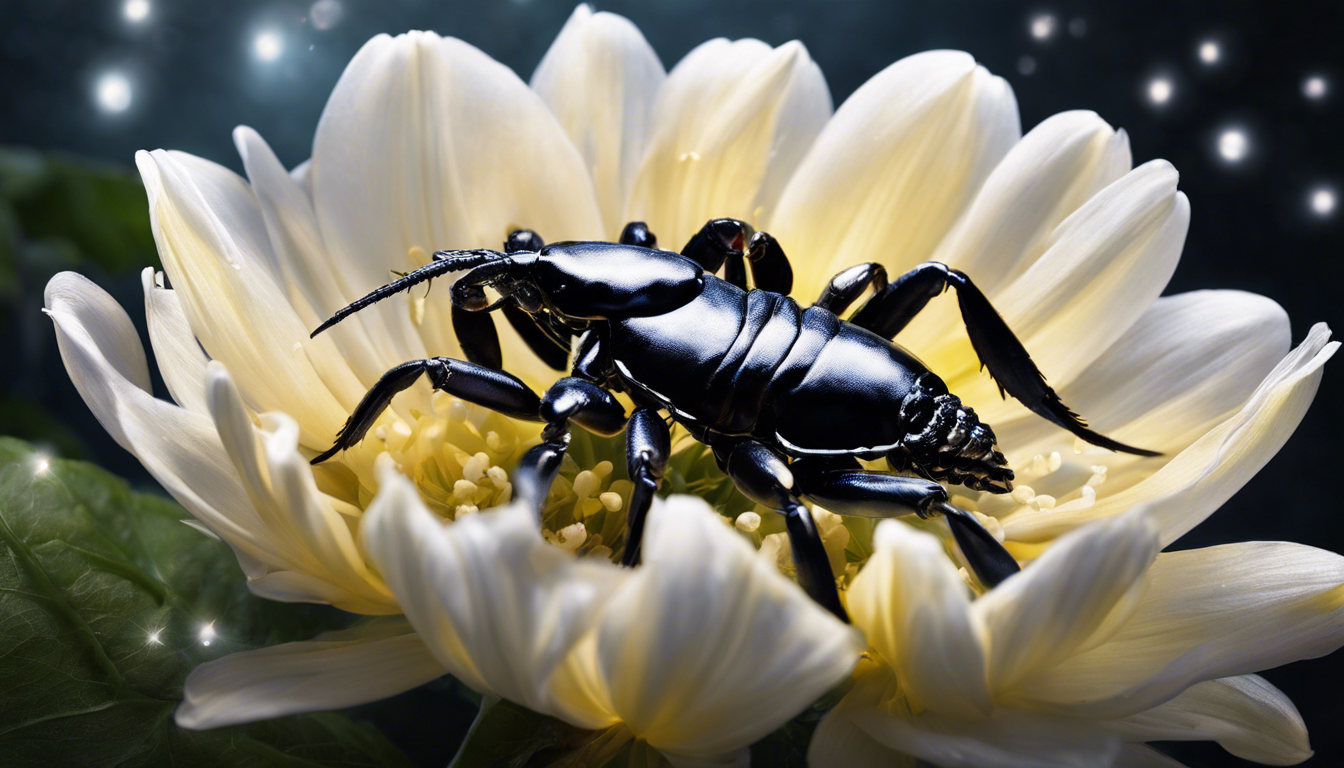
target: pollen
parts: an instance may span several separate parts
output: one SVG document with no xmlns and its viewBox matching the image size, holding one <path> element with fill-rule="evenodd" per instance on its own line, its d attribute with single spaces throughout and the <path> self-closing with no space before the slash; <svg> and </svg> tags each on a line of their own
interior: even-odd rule
<svg viewBox="0 0 1344 768">
<path fill-rule="evenodd" d="M 1035 497 L 1034 489 L 1026 485 L 1017 485 L 1011 493 L 1011 497 L 1020 504 L 1030 504 Z"/>
<path fill-rule="evenodd" d="M 739 530 L 748 533 L 753 533 L 757 531 L 761 524 L 761 516 L 757 513 L 753 511 L 747 511 L 738 516 L 734 523 L 735 527 Z"/>
</svg>

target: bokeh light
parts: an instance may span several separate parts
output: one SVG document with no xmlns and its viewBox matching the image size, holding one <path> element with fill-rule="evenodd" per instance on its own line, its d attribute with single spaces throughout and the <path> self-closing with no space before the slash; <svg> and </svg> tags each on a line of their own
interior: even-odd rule
<svg viewBox="0 0 1344 768">
<path fill-rule="evenodd" d="M 143 22 L 149 17 L 151 10 L 151 3 L 147 0 L 127 0 L 123 6 L 123 16 L 129 22 L 137 24 Z"/>
<path fill-rule="evenodd" d="M 1328 85 L 1327 80 L 1322 76 L 1318 75 L 1314 75 L 1306 78 L 1303 83 L 1302 89 L 1304 96 L 1315 101 L 1323 98 L 1328 92 Z"/>
<path fill-rule="evenodd" d="M 1032 18 L 1029 25 L 1030 32 L 1033 38 L 1043 41 L 1052 37 L 1056 31 L 1057 21 L 1055 17 L 1051 14 L 1046 13 L 1037 15 Z"/>
<path fill-rule="evenodd" d="M 1323 218 L 1330 217 L 1335 211 L 1337 204 L 1337 194 L 1333 188 L 1326 186 L 1319 186 L 1310 191 L 1308 198 L 1308 204 L 1311 211 L 1317 216 Z"/>
<path fill-rule="evenodd" d="M 1221 47 L 1216 41 L 1210 40 L 1205 40 L 1198 46 L 1198 57 L 1201 62 L 1207 65 L 1217 64 L 1222 59 L 1222 52 Z"/>
<path fill-rule="evenodd" d="M 1159 76 L 1152 79 L 1148 84 L 1146 91 L 1149 101 L 1156 105 L 1164 105 L 1169 102 L 1173 95 L 1174 91 L 1174 87 L 1172 81 L 1168 78 Z"/>
<path fill-rule="evenodd" d="M 1217 139 L 1217 151 L 1220 157 L 1227 162 L 1232 164 L 1241 163 L 1250 153 L 1251 145 L 1249 137 L 1245 130 L 1241 128 L 1227 128 L 1220 132 Z"/>
<path fill-rule="evenodd" d="M 274 30 L 265 30 L 257 34 L 253 40 L 253 47 L 256 57 L 263 62 L 272 62 L 278 59 L 284 50 L 284 40 L 282 35 Z"/>
<path fill-rule="evenodd" d="M 127 76 L 120 72 L 110 71 L 99 76 L 95 83 L 94 92 L 95 101 L 100 110 L 107 113 L 121 113 L 128 109 L 132 101 L 132 88 L 131 83 Z"/>
</svg>

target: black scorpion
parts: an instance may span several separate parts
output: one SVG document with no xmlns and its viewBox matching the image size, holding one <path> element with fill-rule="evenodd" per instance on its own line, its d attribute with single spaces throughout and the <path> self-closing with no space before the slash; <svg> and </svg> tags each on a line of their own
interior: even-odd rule
<svg viewBox="0 0 1344 768">
<path fill-rule="evenodd" d="M 451 286 L 452 320 L 468 361 L 442 357 L 407 362 L 388 371 L 361 400 L 329 450 L 313 459 L 314 465 L 359 442 L 394 396 L 425 374 L 434 388 L 519 419 L 546 422 L 541 443 L 527 451 L 514 475 L 518 496 L 539 507 L 567 449 L 571 422 L 597 434 L 614 435 L 626 428 L 629 478 L 634 482 L 622 563 L 638 564 L 644 520 L 668 463 L 671 431 L 661 412 L 711 448 L 718 464 L 745 496 L 784 515 L 800 583 L 816 601 L 843 619 L 847 618 L 815 523 L 802 498 L 838 513 L 868 517 L 943 516 L 973 573 L 990 588 L 1020 569 L 1015 560 L 969 513 L 950 504 L 942 481 L 996 494 L 1009 492 L 1013 475 L 987 426 L 934 373 L 891 339 L 936 295 L 954 288 L 974 352 L 1000 388 L 1041 416 L 1096 446 L 1145 456 L 1157 455 L 1099 435 L 1060 401 L 1008 326 L 965 274 L 936 262 L 923 263 L 891 283 L 879 263 L 860 264 L 836 274 L 813 306 L 803 310 L 789 297 L 794 275 L 777 240 L 739 220 L 721 219 L 708 222 L 678 254 L 656 249 L 656 238 L 641 221 L 627 225 L 618 242 L 565 242 L 545 245 L 536 233 L 520 229 L 508 237 L 504 253 L 487 249 L 439 251 L 432 262 L 348 305 L 314 331 L 313 336 L 366 306 L 432 278 L 470 269 Z M 501 310 L 532 350 L 556 370 L 565 370 L 574 334 L 579 336 L 571 372 L 540 395 L 503 370 L 496 329 L 486 311 Z M 858 459 L 884 459 L 895 474 L 862 469 Z M 611 392 L 627 392 L 636 406 L 629 418 Z M 873 293 L 847 321 L 839 317 L 869 288 Z M 756 288 L 748 289 L 748 265 Z M 485 287 L 500 295 L 491 303 Z"/>
</svg>

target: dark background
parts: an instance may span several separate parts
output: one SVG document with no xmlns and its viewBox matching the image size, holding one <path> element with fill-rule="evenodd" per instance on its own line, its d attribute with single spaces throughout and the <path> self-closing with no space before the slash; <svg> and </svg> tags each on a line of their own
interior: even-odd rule
<svg viewBox="0 0 1344 768">
<path fill-rule="evenodd" d="M 904 55 L 932 48 L 964 49 L 1011 83 L 1018 99 L 1024 132 L 1054 112 L 1089 108 L 1130 134 L 1135 165 L 1160 156 L 1174 162 L 1193 210 L 1183 260 L 1166 292 L 1232 287 L 1268 295 L 1290 311 L 1295 344 L 1317 320 L 1340 328 L 1341 210 L 1316 214 L 1308 202 L 1317 188 L 1341 193 L 1344 12 L 1336 2 L 806 2 L 659 2 L 599 2 L 636 22 L 668 68 L 708 37 L 758 37 L 774 45 L 801 38 L 824 72 L 837 106 L 868 77 Z M 307 3 L 288 0 L 150 0 L 150 14 L 137 24 L 126 20 L 123 0 L 5 0 L 0 6 L 0 143 L 75 154 L 129 167 L 136 149 L 163 147 L 185 150 L 241 170 L 229 133 L 239 123 L 257 128 L 288 166 L 306 160 L 321 108 L 347 60 L 372 34 L 424 28 L 463 38 L 528 77 L 574 7 L 570 3 L 517 0 L 464 3 L 342 0 L 343 14 L 326 30 L 315 25 Z M 1182 539 L 1179 548 L 1253 539 L 1290 540 L 1344 552 L 1336 484 L 1344 377 L 1334 361 L 1303 425 L 1277 457 L 1209 522 Z M 92 420 L 62 370 L 49 323 L 38 312 L 50 262 L 19 263 L 17 298 L 4 303 L 0 321 L 5 353 L 0 371 L 0 404 L 28 403 L 54 420 L 46 429 L 55 451 L 91 459 L 145 486 L 153 482 Z M 1341 687 L 1344 655 L 1323 661 L 1299 663 L 1265 674 L 1296 701 L 1312 734 L 1316 765 L 1344 764 Z M 81 263 L 81 269 L 115 294 L 143 329 L 143 311 L 138 272 Z M 115 115 L 99 109 L 94 93 L 100 74 L 121 71 L 131 86 L 131 106 Z M 1228 129 L 1241 130 L 1250 143 L 1246 159 L 1232 164 L 1218 155 L 1218 136 Z M 1194 765 L 1236 764 L 1215 746 L 1179 746 L 1170 751 Z M 255 36 L 269 29 L 281 36 L 283 49 L 273 62 L 258 60 Z M 1155 105 L 1148 93 L 1153 78 L 1165 78 L 1173 89 L 1167 103 Z M 1308 98 L 1303 81 L 1317 74 L 1327 83 L 1323 97 Z M 1216 42 L 1221 56 L 1211 65 L 1197 55 L 1204 40 Z M 1032 34 L 1033 22 L 1052 28 L 1043 39 Z M 411 745 L 418 755 L 440 751 Z"/>
</svg>

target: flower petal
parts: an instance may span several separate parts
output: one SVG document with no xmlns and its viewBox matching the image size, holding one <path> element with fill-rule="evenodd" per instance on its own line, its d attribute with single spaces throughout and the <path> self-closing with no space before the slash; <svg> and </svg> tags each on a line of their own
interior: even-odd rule
<svg viewBox="0 0 1344 768">
<path fill-rule="evenodd" d="M 1101 524 L 1096 524 L 1066 535 L 1020 572 L 980 597 L 971 605 L 971 611 L 987 630 L 989 654 L 988 675 L 990 690 L 998 695 L 1043 669 L 1054 665 L 1085 643 L 1102 624 L 1117 604 L 1137 585 L 1158 552 L 1156 531 L 1138 511 Z"/>
<path fill-rule="evenodd" d="M 1074 716 L 1123 717 L 1163 703 L 1190 686 L 1204 680 L 1239 675 L 1329 653 L 1344 644 L 1344 556 L 1301 545 L 1281 542 L 1251 542 L 1161 554 L 1150 570 L 1147 591 L 1130 618 L 1111 639 L 1056 666 L 1020 686 L 1018 693 L 1035 707 L 1055 707 Z"/>
<path fill-rule="evenodd" d="M 1093 112 L 1075 111 L 1056 114 L 1033 128 L 996 165 L 960 219 L 929 258 L 963 270 L 987 296 L 993 297 L 1000 288 L 1023 272 L 1044 253 L 1057 226 L 1095 194 L 1131 170 L 1131 157 L 1127 134 L 1115 130 Z M 902 344 L 912 349 L 931 349 L 944 338 L 964 336 L 960 313 L 954 301 L 935 301 L 901 333 Z"/>
<path fill-rule="evenodd" d="M 429 682 L 447 673 L 403 617 L 388 617 L 344 630 L 320 635 L 313 641 L 290 643 L 234 654 L 198 666 L 186 679 L 183 704 L 176 710 L 175 720 L 180 727 L 197 730 L 267 719 L 300 712 L 334 710 L 384 698 Z"/>
<path fill-rule="evenodd" d="M 309 340 L 307 326 L 298 318 L 279 285 L 279 275 L 255 197 L 241 179 L 223 167 L 189 155 L 159 151 L 137 154 L 137 162 L 148 192 L 154 236 L 167 273 L 194 332 L 210 357 L 227 365 L 250 403 L 259 410 L 281 410 L 296 418 L 302 429 L 305 446 L 324 449 L 347 415 L 305 353 L 310 347 L 335 356 L 331 341 Z"/>
<path fill-rule="evenodd" d="M 1291 348 L 1288 316 L 1276 302 L 1258 295 L 1236 291 L 1197 291 L 1158 298 L 1131 328 L 1079 376 L 1060 389 L 1061 398 L 1104 434 L 1132 445 L 1176 453 L 1241 408 L 1257 386 Z M 1034 415 L 994 426 L 1002 444 L 1021 457 L 1059 449 L 1072 444 L 1073 438 Z"/>
<path fill-rule="evenodd" d="M 221 441 L 241 479 L 260 521 L 258 534 L 266 543 L 274 569 L 295 571 L 307 578 L 272 579 L 261 587 L 274 595 L 282 582 L 286 601 L 330 603 L 351 612 L 370 614 L 399 613 L 400 609 L 388 590 L 370 573 L 345 521 L 326 496 L 317 491 L 310 465 L 298 451 L 298 427 L 287 415 L 276 413 L 262 419 L 269 431 L 257 430 L 228 371 L 217 361 L 210 362 L 207 372 L 207 402 Z M 304 587 L 311 589 L 310 595 L 296 590 Z"/>
<path fill-rule="evenodd" d="M 774 234 L 795 265 L 795 294 L 811 300 L 839 270 L 869 260 L 880 262 L 896 275 L 930 256 L 992 170 L 1021 136 L 1016 103 L 1008 84 L 977 65 L 969 54 L 951 51 L 932 51 L 908 57 L 889 66 L 858 89 L 835 113 L 793 175 L 766 227 Z"/>
<path fill-rule="evenodd" d="M 760 558 L 697 497 L 676 497 L 655 504 L 649 516 L 643 564 L 606 606 L 595 634 L 582 644 L 558 681 L 559 692 L 583 690 L 596 702 L 602 702 L 638 736 L 664 752 L 694 759 L 731 753 L 749 745 L 793 717 L 852 669 L 863 646 L 858 632 L 842 624 Z"/>
<path fill-rule="evenodd" d="M 1092 768 L 1110 765 L 1120 746 L 1115 737 L 1085 720 L 1004 709 L 996 710 L 993 717 L 969 719 L 944 716 L 930 711 L 913 717 L 899 704 L 883 703 L 894 681 L 879 674 L 865 675 L 827 717 L 848 719 L 872 740 L 890 749 L 945 768 Z M 825 740 L 843 734 L 842 728 L 819 728 L 808 756 L 838 751 Z"/>
<path fill-rule="evenodd" d="M 1136 741 L 1199 740 L 1216 741 L 1235 756 L 1259 763 L 1275 765 L 1293 765 L 1306 760 L 1312 755 L 1305 726 L 1295 706 L 1281 691 L 1259 676 L 1247 675 L 1197 683 L 1166 703 L 1127 718 L 1115 724 L 1115 729 L 1122 737 Z"/>
<path fill-rule="evenodd" d="M 1292 433 L 1313 399 L 1322 374 L 1321 367 L 1336 351 L 1339 342 L 1329 342 L 1329 329 L 1322 323 L 1313 327 L 1305 340 L 1267 375 L 1240 411 L 1201 437 L 1150 477 L 1118 493 L 1099 498 L 1095 505 L 1070 509 L 1056 508 L 1045 514 L 1028 514 L 1026 510 L 1003 521 L 1007 537 L 1021 541 L 1041 541 L 1090 520 L 1119 514 L 1139 504 L 1147 504 L 1149 516 L 1159 528 L 1163 547 L 1172 542 L 1203 520 L 1229 498 L 1275 454 Z"/>
<path fill-rule="evenodd" d="M 994 305 L 1031 354 L 1035 363 L 1050 381 L 1062 384 L 1073 379 L 1126 331 L 1158 297 L 1176 267 L 1189 223 L 1189 203 L 1176 188 L 1177 172 L 1168 162 L 1157 160 L 1138 167 L 1094 196 L 1055 229 L 1045 253 L 993 298 Z M 1020 403 L 1002 400 L 997 385 L 981 372 L 967 338 L 961 334 L 925 355 L 926 362 L 947 379 L 949 388 L 971 404 L 991 424 L 1024 412 Z"/>
<path fill-rule="evenodd" d="M 891 519 L 880 523 L 873 534 L 873 554 L 847 590 L 847 604 L 855 625 L 864 632 L 868 642 L 895 670 L 913 707 L 955 716 L 972 717 L 987 715 L 992 707 L 986 681 L 986 653 L 983 642 L 984 628 L 972 615 L 967 587 L 936 537 Z"/>
<path fill-rule="evenodd" d="M 679 250 L 710 218 L 733 217 L 760 223 L 773 207 L 784 186 L 831 113 L 831 99 L 824 78 L 802 44 L 794 41 L 773 49 L 759 41 L 715 39 L 692 50 L 670 73 L 655 102 L 649 144 L 633 186 L 625 219 L 647 221 L 665 249 Z"/>
<path fill-rule="evenodd" d="M 142 271 L 142 286 L 145 296 L 145 309 L 148 329 L 156 364 L 172 397 L 182 407 L 198 413 L 206 413 L 203 383 L 207 359 L 187 320 L 176 292 L 163 287 L 163 275 L 148 267 Z"/>
<path fill-rule="evenodd" d="M 366 549 L 415 626 L 440 662 L 462 681 L 478 691 L 493 693 L 547 714 L 556 712 L 549 682 L 554 671 L 591 626 L 604 598 L 628 577 L 629 572 L 610 564 L 583 560 L 546 543 L 539 532 L 534 513 L 521 504 L 459 519 L 446 525 L 426 509 L 410 482 L 395 470 L 389 457 L 380 461 L 380 490 L 366 513 L 361 530 Z M 610 721 L 567 713 L 569 720 L 585 728 L 607 725 Z"/>
<path fill-rule="evenodd" d="M 595 13 L 591 7 L 583 3 L 577 7 L 531 77 L 531 86 L 552 110 L 590 169 L 606 236 L 614 241 L 625 223 L 621 216 L 646 146 L 654 100 L 666 76 L 662 64 L 639 30 L 625 18 L 611 13 Z"/>
<path fill-rule="evenodd" d="M 305 327 L 311 329 L 358 297 L 340 268 L 334 270 L 317 224 L 311 198 L 286 171 L 262 137 L 252 129 L 242 125 L 234 130 L 234 139 L 257 201 L 282 278 L 281 286 Z M 329 346 L 318 346 L 312 362 L 347 411 L 353 408 L 366 391 L 387 369 L 406 360 L 390 356 L 390 350 L 396 348 L 387 329 L 379 324 L 379 315 L 358 313 L 329 330 Z"/>
<path fill-rule="evenodd" d="M 316 131 L 311 172 L 316 214 L 334 269 L 343 271 L 357 295 L 388 282 L 391 271 L 423 266 L 429 252 L 443 248 L 498 248 L 512 228 L 534 228 L 548 241 L 600 238 L 604 232 L 587 166 L 545 103 L 506 67 L 462 41 L 423 31 L 394 37 L 378 36 L 366 43 L 349 64 L 328 101 Z M 401 361 L 425 356 L 426 348 L 437 354 L 459 354 L 449 315 L 447 296 L 424 302 L 423 322 L 413 324 L 406 304 L 394 299 L 364 311 L 382 314 Z M 535 384 L 554 381 L 554 373 L 528 352 L 511 328 L 500 328 L 501 341 L 512 340 L 505 352 L 508 369 Z"/>
<path fill-rule="evenodd" d="M 53 277 L 45 289 L 46 311 L 55 323 L 58 345 L 69 376 L 95 417 L 121 446 L 135 455 L 155 479 L 197 519 L 235 548 L 248 575 L 258 575 L 256 561 L 267 557 L 264 547 L 254 537 L 259 523 L 208 416 L 154 398 L 148 390 L 148 373 L 142 346 L 129 317 L 106 292 L 82 276 L 64 271 Z"/>
</svg>

